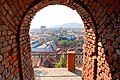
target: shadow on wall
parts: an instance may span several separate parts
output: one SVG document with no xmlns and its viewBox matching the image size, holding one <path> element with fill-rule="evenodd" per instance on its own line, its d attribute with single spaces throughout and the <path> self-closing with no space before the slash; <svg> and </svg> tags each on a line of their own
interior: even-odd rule
<svg viewBox="0 0 120 80">
<path fill-rule="evenodd" d="M 97 78 L 109 80 L 112 78 L 112 80 L 120 80 L 120 44 L 119 46 L 120 41 L 120 37 L 118 31 L 119 33 L 120 28 L 120 24 L 114 24 L 116 25 L 111 25 L 106 28 L 108 29 L 104 29 L 103 33 L 100 36 L 102 40 L 102 42 L 99 42 L 98 45 L 99 46 L 98 49 L 98 60 L 97 58 L 98 64 L 97 62 L 98 69 L 97 74 L 100 74 L 99 78 L 98 76 Z M 113 34 L 110 33 L 112 32 Z"/>
</svg>

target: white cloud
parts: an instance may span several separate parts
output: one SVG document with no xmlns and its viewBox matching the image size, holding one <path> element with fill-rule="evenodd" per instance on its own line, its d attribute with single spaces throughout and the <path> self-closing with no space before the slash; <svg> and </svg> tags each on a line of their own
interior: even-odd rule
<svg viewBox="0 0 120 80">
<path fill-rule="evenodd" d="M 36 14 L 33 19 L 31 23 L 31 26 L 29 27 L 34 28 L 39 28 L 41 26 L 45 26 L 56 25 L 60 25 L 71 22 L 80 23 L 82 24 L 82 21 L 78 13 L 74 10 L 73 10 L 70 8 L 66 6 L 58 5 L 51 5 L 49 6 L 48 6 L 44 8 L 38 12 Z"/>
</svg>

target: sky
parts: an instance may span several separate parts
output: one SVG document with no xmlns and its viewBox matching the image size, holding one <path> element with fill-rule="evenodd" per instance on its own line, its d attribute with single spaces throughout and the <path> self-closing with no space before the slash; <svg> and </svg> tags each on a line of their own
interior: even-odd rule
<svg viewBox="0 0 120 80">
<path fill-rule="evenodd" d="M 38 12 L 36 14 L 33 19 L 32 19 L 30 28 L 33 28 L 31 29 L 35 28 L 39 28 L 41 26 L 47 26 L 45 27 L 50 28 L 50 26 L 55 25 L 62 25 L 66 23 L 72 23 L 70 22 L 74 23 L 78 23 L 83 24 L 83 23 L 80 16 L 79 15 L 76 11 L 77 10 L 72 10 L 72 9 L 66 6 L 60 5 L 52 5 L 48 6 L 42 9 Z"/>
</svg>

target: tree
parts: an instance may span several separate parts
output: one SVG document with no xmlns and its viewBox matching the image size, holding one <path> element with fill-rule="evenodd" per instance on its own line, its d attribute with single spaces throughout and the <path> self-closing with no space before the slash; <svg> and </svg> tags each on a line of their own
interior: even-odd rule
<svg viewBox="0 0 120 80">
<path fill-rule="evenodd" d="M 62 40 L 57 43 L 59 44 L 65 44 L 65 45 L 69 43 L 69 41 L 67 40 Z"/>
<path fill-rule="evenodd" d="M 67 62 L 65 58 L 65 55 L 63 53 L 60 58 L 60 60 L 55 66 L 55 68 L 58 68 L 67 67 Z"/>
</svg>

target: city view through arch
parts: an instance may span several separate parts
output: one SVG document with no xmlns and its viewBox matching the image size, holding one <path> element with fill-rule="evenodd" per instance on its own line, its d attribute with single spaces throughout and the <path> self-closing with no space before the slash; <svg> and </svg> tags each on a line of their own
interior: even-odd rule
<svg viewBox="0 0 120 80">
<path fill-rule="evenodd" d="M 76 11 L 77 10 L 72 10 L 72 9 L 66 6 L 60 5 L 51 5 L 42 9 L 38 12 L 36 14 L 31 22 L 30 31 L 30 36 L 32 55 L 33 66 L 34 68 L 36 78 L 34 79 L 37 79 L 39 74 L 38 74 L 39 71 L 43 72 L 43 73 L 40 74 L 41 75 L 45 77 L 51 75 L 43 75 L 44 72 L 43 71 L 45 69 L 46 72 L 49 72 L 49 70 L 52 69 L 58 70 L 59 72 L 58 68 L 64 70 L 60 70 L 62 74 L 63 74 L 68 67 L 68 70 L 69 71 L 69 66 L 70 68 L 72 63 L 74 68 L 75 67 L 76 74 L 74 75 L 73 73 L 73 76 L 77 75 L 78 77 L 75 78 L 79 78 L 81 75 L 81 71 L 79 71 L 82 67 L 82 55 L 84 39 L 84 26 L 82 21 L 79 15 Z M 69 64 L 68 57 L 69 51 L 73 50 L 74 54 L 77 54 L 72 56 L 75 57 L 70 64 L 70 67 Z M 54 70 L 53 70 L 52 74 L 56 73 Z M 69 74 L 72 74 L 70 73 L 68 72 L 68 75 Z M 61 77 L 61 79 L 63 78 L 65 77 Z M 41 69 L 41 68 L 45 68 L 44 69 Z M 52 73 L 49 73 L 47 74 L 51 74 Z M 65 70 L 63 69 L 64 67 L 65 69 Z M 67 73 L 66 73 L 65 75 L 67 75 Z M 46 78 L 42 79 L 45 80 L 45 79 Z M 49 67 L 50 69 L 48 69 Z M 60 76 L 59 74 L 58 76 Z M 39 67 L 39 70 L 38 69 Z"/>
</svg>

